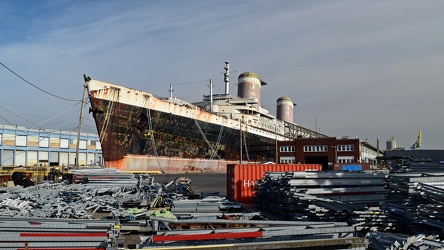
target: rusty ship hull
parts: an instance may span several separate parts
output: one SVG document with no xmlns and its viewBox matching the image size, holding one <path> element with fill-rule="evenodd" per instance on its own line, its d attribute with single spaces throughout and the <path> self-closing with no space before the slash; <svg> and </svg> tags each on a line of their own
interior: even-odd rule
<svg viewBox="0 0 444 250">
<path fill-rule="evenodd" d="M 156 110 L 152 108 L 138 107 L 119 102 L 114 102 L 94 97 L 90 94 L 91 109 L 101 141 L 101 145 L 106 167 L 129 171 L 151 171 L 172 172 L 195 171 L 225 171 L 228 163 L 239 163 L 240 155 L 240 131 L 207 122 Z M 251 145 L 248 145 L 251 157 L 256 161 L 262 161 L 273 159 L 275 150 L 275 139 L 262 137 L 247 133 L 246 138 Z M 201 116 L 205 116 L 205 112 L 193 110 Z M 218 145 L 215 151 L 212 145 Z M 221 130 L 223 134 L 218 141 Z M 112 105 L 112 110 L 106 111 Z M 261 152 L 255 155 L 254 151 Z M 183 106 L 182 109 L 190 109 Z M 163 101 L 157 99 L 156 102 Z"/>
<path fill-rule="evenodd" d="M 241 152 L 240 148 L 241 142 L 240 127 L 243 126 L 246 152 L 244 154 L 245 161 L 257 162 L 274 160 L 276 135 L 268 131 L 269 137 L 248 132 L 246 125 L 237 121 L 214 115 L 191 105 L 179 102 L 162 100 L 155 97 L 152 94 L 99 81 L 92 80 L 87 83 L 91 106 L 90 111 L 93 115 L 99 136 L 106 167 L 129 171 L 151 171 L 172 172 L 195 171 L 214 171 L 225 172 L 227 164 L 239 163 Z M 138 102 L 138 105 L 131 102 Z"/>
<path fill-rule="evenodd" d="M 226 62 L 225 80 L 227 85 L 225 94 L 215 95 L 210 91 L 210 96 L 205 96 L 202 102 L 192 104 L 173 97 L 158 97 L 150 93 L 90 78 L 84 75 L 87 90 L 91 106 L 90 111 L 95 121 L 106 167 L 129 171 L 189 172 L 198 171 L 210 171 L 225 172 L 228 164 L 253 162 L 274 161 L 277 141 L 290 140 L 299 137 L 314 137 L 325 136 L 290 122 L 277 119 L 260 106 L 258 88 L 265 83 L 255 74 L 248 72 L 239 75 L 239 81 L 249 85 L 238 91 L 243 93 L 241 97 L 233 97 L 228 94 L 228 62 Z M 286 112 L 292 115 L 292 111 Z"/>
</svg>

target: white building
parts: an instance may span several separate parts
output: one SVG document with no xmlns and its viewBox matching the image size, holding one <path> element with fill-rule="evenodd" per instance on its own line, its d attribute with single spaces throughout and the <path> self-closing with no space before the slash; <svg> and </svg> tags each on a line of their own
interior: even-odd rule
<svg viewBox="0 0 444 250">
<path fill-rule="evenodd" d="M 28 129 L 24 127 L 4 125 L 0 125 L 0 166 L 75 166 L 76 163 L 78 132 L 56 130 L 40 129 Z M 104 166 L 101 148 L 98 135 L 93 133 L 81 133 L 79 139 L 79 166 Z"/>
</svg>

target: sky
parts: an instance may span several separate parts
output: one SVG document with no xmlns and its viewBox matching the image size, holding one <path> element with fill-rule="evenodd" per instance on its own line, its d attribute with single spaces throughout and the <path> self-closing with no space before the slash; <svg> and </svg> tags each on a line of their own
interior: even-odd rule
<svg viewBox="0 0 444 250">
<path fill-rule="evenodd" d="M 173 83 L 173 96 L 191 102 L 196 102 L 209 93 L 208 80 L 213 79 L 214 93 L 224 93 L 223 74 L 224 61 L 230 61 L 230 94 L 237 95 L 237 77 L 244 72 L 255 72 L 266 83 L 261 92 L 261 105 L 275 115 L 277 98 L 285 96 L 290 97 L 296 105 L 294 112 L 294 123 L 336 138 L 347 136 L 368 142 L 383 149 L 387 140 L 393 137 L 399 147 L 410 148 L 422 130 L 424 149 L 444 149 L 444 115 L 441 109 L 444 105 L 444 69 L 444 14 L 444 1 L 432 0 L 324 0 L 273 0 L 189 0 L 185 1 L 105 0 L 44 0 L 40 1 L 4 0 L 0 2 L 0 124 L 37 128 L 74 131 L 78 128 L 83 86 L 83 73 L 92 78 L 150 92 L 159 96 L 168 96 L 169 85 Z M 82 131 L 96 133 L 95 126 L 87 104 L 83 116 Z"/>
</svg>

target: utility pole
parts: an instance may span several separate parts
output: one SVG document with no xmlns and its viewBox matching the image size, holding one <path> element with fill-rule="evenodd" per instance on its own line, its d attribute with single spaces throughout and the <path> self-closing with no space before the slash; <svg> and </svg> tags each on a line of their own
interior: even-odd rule
<svg viewBox="0 0 444 250">
<path fill-rule="evenodd" d="M 83 111 L 84 103 L 87 87 L 88 86 L 84 85 L 84 90 L 82 99 L 80 112 L 79 119 L 78 132 L 77 136 L 76 153 L 76 157 L 75 168 L 78 169 L 79 167 L 79 156 L 80 138 L 81 128 L 83 116 Z"/>
</svg>

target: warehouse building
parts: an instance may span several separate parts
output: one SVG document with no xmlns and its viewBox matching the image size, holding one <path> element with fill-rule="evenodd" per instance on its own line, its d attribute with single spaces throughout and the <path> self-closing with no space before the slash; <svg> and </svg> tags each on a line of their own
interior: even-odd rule
<svg viewBox="0 0 444 250">
<path fill-rule="evenodd" d="M 342 170 L 352 166 L 364 170 L 372 169 L 376 168 L 376 157 L 383 154 L 380 150 L 367 142 L 362 142 L 358 139 L 353 139 L 346 137 L 339 139 L 332 137 L 328 137 L 324 138 L 298 138 L 293 141 L 282 141 L 278 142 L 277 162 L 280 163 L 318 164 L 322 164 L 322 170 Z"/>
<path fill-rule="evenodd" d="M 0 166 L 4 167 L 7 166 L 75 166 L 77 161 L 77 142 L 79 148 L 78 150 L 79 166 L 104 166 L 101 148 L 98 135 L 93 133 L 80 133 L 80 138 L 77 132 L 56 130 L 42 129 L 28 129 L 24 127 L 16 126 L 0 125 Z"/>
</svg>

